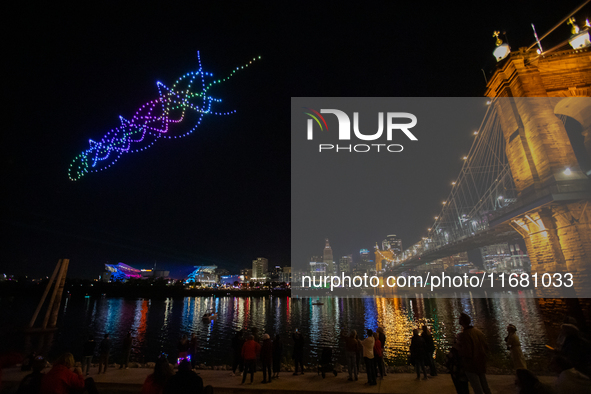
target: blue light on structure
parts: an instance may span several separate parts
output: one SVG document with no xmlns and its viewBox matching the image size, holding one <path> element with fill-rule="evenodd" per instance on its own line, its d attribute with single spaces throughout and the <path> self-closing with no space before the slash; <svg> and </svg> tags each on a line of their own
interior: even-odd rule
<svg viewBox="0 0 591 394">
<path fill-rule="evenodd" d="M 196 283 L 198 282 L 204 284 L 210 284 L 217 283 L 217 276 L 215 273 L 217 266 L 195 266 L 193 271 L 186 277 L 185 283 Z"/>
</svg>

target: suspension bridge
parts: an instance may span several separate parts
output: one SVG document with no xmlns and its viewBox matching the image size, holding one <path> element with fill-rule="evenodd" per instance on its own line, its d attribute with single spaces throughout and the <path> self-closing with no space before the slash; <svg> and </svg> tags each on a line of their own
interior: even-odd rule
<svg viewBox="0 0 591 394">
<path fill-rule="evenodd" d="M 488 109 L 468 154 L 447 198 L 441 204 L 441 209 L 424 238 L 394 258 L 385 257 L 378 265 L 384 275 L 396 274 L 440 258 L 490 245 L 524 238 L 533 269 L 542 272 L 572 272 L 591 279 L 591 47 L 584 48 L 541 53 L 524 48 L 501 61 L 487 86 L 486 96 L 490 98 Z"/>
</svg>

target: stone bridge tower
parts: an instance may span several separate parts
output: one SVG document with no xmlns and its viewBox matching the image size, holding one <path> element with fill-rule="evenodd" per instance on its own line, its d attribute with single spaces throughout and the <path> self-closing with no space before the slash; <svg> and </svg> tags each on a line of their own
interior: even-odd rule
<svg viewBox="0 0 591 394">
<path fill-rule="evenodd" d="M 540 273 L 571 272 L 574 276 L 575 284 L 574 289 L 579 297 L 589 297 L 591 290 L 582 286 L 583 282 L 591 282 L 591 47 L 583 49 L 562 51 L 540 56 L 534 51 L 521 50 L 511 54 L 499 63 L 495 72 L 487 86 L 486 96 L 493 98 L 493 104 L 498 113 L 506 144 L 506 151 L 518 193 L 518 201 L 496 216 L 491 225 L 509 223 L 525 240 L 532 264 L 532 270 Z"/>
</svg>

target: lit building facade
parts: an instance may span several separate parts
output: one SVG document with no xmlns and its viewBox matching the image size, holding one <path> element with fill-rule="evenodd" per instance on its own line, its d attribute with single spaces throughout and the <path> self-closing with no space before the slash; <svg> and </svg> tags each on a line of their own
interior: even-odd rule
<svg viewBox="0 0 591 394">
<path fill-rule="evenodd" d="M 324 261 L 323 257 L 321 256 L 313 256 L 310 260 L 310 274 L 311 276 L 315 276 L 317 277 L 327 275 L 327 265 Z"/>
<path fill-rule="evenodd" d="M 281 280 L 281 282 L 290 283 L 291 283 L 292 279 L 291 272 L 291 266 L 285 266 L 287 267 L 283 267 L 283 271 L 280 278 Z"/>
<path fill-rule="evenodd" d="M 347 256 L 342 256 L 339 261 L 338 273 L 347 273 L 351 272 L 352 268 L 353 259 L 352 255 L 345 255 Z"/>
<path fill-rule="evenodd" d="M 110 273 L 110 279 L 116 281 L 125 281 L 131 279 L 140 279 L 142 276 L 142 270 L 134 268 L 126 264 L 122 263 L 118 263 L 117 265 L 109 264 L 105 264 L 105 270 Z"/>
<path fill-rule="evenodd" d="M 333 256 L 332 248 L 330 246 L 329 241 L 327 238 L 325 241 L 325 247 L 323 253 L 323 261 L 326 265 L 326 271 L 328 275 L 332 275 L 336 273 L 335 270 Z"/>
<path fill-rule="evenodd" d="M 253 260 L 252 265 L 252 280 L 256 282 L 263 282 L 267 280 L 268 266 L 268 259 L 260 257 L 255 260 Z"/>
<path fill-rule="evenodd" d="M 356 275 L 361 274 L 361 275 L 368 272 L 373 264 L 373 260 L 371 258 L 370 251 L 367 249 L 360 249 L 360 259 L 353 271 Z"/>
<path fill-rule="evenodd" d="M 218 276 L 216 273 L 217 266 L 194 266 L 195 269 L 186 277 L 185 283 L 200 283 L 203 285 L 210 285 L 218 283 Z"/>
<path fill-rule="evenodd" d="M 480 248 L 483 262 L 485 270 L 492 272 L 521 273 L 526 272 L 530 272 L 531 266 L 529 259 L 526 253 L 522 250 L 518 244 L 511 244 L 503 243 L 487 246 Z"/>
<path fill-rule="evenodd" d="M 237 283 L 239 285 L 244 283 L 248 283 L 248 279 L 243 275 L 221 275 L 220 278 L 220 284 L 224 286 L 233 286 Z"/>
<path fill-rule="evenodd" d="M 387 250 L 391 250 L 395 256 L 397 256 L 401 255 L 403 251 L 402 246 L 402 242 L 400 238 L 396 235 L 388 235 L 382 242 L 382 250 L 387 251 Z"/>
</svg>

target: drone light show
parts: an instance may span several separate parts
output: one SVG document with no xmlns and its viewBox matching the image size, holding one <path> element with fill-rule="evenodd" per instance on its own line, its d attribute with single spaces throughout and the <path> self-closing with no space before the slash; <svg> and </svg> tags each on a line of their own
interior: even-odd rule
<svg viewBox="0 0 591 394">
<path fill-rule="evenodd" d="M 215 112 L 213 107 L 222 100 L 208 95 L 208 91 L 216 85 L 224 82 L 241 70 L 246 68 L 261 57 L 254 58 L 246 64 L 236 68 L 226 77 L 219 79 L 214 78 L 212 73 L 203 71 L 200 58 L 198 53 L 199 70 L 186 73 L 179 78 L 169 87 L 157 81 L 158 97 L 142 105 L 131 118 L 127 119 L 120 115 L 121 124 L 107 133 L 99 140 L 89 140 L 89 148 L 78 155 L 69 166 L 68 173 L 69 180 L 76 181 L 88 174 L 104 170 L 113 166 L 123 154 L 141 152 L 153 146 L 161 138 L 174 139 L 185 137 L 191 134 L 200 125 L 204 115 L 228 115 L 236 112 L 235 110 L 224 112 Z"/>
</svg>

